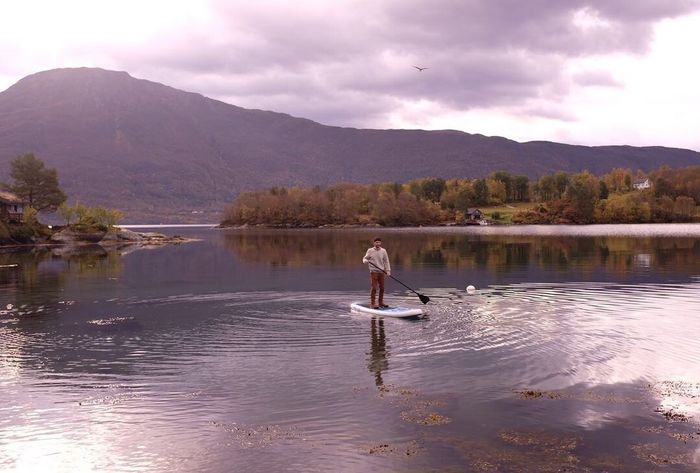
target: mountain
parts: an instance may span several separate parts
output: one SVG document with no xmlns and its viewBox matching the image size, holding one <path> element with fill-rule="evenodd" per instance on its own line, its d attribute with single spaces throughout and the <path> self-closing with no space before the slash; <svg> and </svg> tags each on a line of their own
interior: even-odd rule
<svg viewBox="0 0 700 473">
<path fill-rule="evenodd" d="M 453 131 L 377 130 L 334 127 L 280 113 L 246 109 L 146 80 L 134 79 L 128 73 L 89 68 L 51 70 L 27 76 L 0 94 L 0 179 L 7 179 L 8 162 L 20 154 L 33 152 L 49 166 L 58 168 L 60 183 L 72 200 L 122 209 L 129 223 L 217 221 L 219 212 L 241 191 L 281 185 L 321 185 L 338 182 L 404 181 L 419 177 L 482 177 L 497 169 L 534 177 L 560 170 L 575 172 L 586 169 L 599 175 L 616 167 L 650 170 L 665 164 L 674 167 L 700 164 L 700 153 L 691 150 L 657 147 L 605 146 L 591 147 L 539 141 L 520 143 L 504 138 Z"/>
</svg>

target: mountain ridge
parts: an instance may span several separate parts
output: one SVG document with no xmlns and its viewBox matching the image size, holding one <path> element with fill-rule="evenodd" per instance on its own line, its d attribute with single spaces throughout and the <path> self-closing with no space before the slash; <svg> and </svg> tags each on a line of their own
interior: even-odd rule
<svg viewBox="0 0 700 473">
<path fill-rule="evenodd" d="M 324 185 L 342 181 L 368 183 L 383 175 L 383 181 L 404 181 L 420 177 L 481 177 L 498 169 L 535 178 L 559 170 L 574 172 L 586 169 L 599 175 L 617 166 L 648 171 L 665 164 L 675 167 L 700 164 L 700 152 L 659 146 L 635 147 L 626 145 L 586 146 L 543 141 L 519 142 L 502 137 L 491 137 L 454 130 L 359 129 L 330 126 L 282 113 L 244 108 L 144 79 L 133 78 L 126 72 L 92 68 L 66 68 L 40 72 L 23 78 L 0 94 L 0 179 L 7 179 L 8 162 L 20 154 L 33 152 L 50 166 L 58 169 L 62 187 L 74 201 L 123 209 L 126 222 L 191 222 L 216 220 L 218 214 L 239 192 L 275 186 Z"/>
</svg>

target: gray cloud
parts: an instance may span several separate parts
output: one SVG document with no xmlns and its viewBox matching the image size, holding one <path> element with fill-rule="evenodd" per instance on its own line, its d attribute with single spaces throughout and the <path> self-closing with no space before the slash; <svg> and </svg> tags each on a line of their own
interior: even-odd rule
<svg viewBox="0 0 700 473">
<path fill-rule="evenodd" d="M 670 0 L 662 2 L 655 0 L 630 1 L 626 0 L 507 0 L 491 1 L 469 0 L 438 0 L 428 3 L 418 0 L 392 0 L 387 9 L 387 17 L 402 41 L 411 43 L 415 47 L 477 48 L 483 50 L 509 48 L 538 53 L 559 53 L 573 56 L 591 53 L 617 51 L 642 51 L 646 49 L 652 34 L 651 25 L 661 19 L 689 13 L 698 8 L 697 0 Z M 587 28 L 575 22 L 577 15 L 600 20 L 600 25 L 592 24 Z"/>
<path fill-rule="evenodd" d="M 280 111 L 334 125 L 361 125 L 378 124 L 405 101 L 427 100 L 444 110 L 461 111 L 476 108 L 511 106 L 530 110 L 532 114 L 570 119 L 572 114 L 545 106 L 531 106 L 532 100 L 560 101 L 575 86 L 617 86 L 614 78 L 602 71 L 589 71 L 570 76 L 565 68 L 569 59 L 607 53 L 644 54 L 653 38 L 653 25 L 662 19 L 691 13 L 699 7 L 698 0 L 504 0 L 497 1 L 469 0 L 392 0 L 381 2 L 302 2 L 297 5 L 275 3 L 214 1 L 215 25 L 193 25 L 186 35 L 173 34 L 137 54 L 127 49 L 116 53 L 125 69 L 143 77 L 158 78 L 172 85 L 230 101 L 236 105 Z M 414 64 L 430 67 L 421 73 L 410 67 Z"/>
<path fill-rule="evenodd" d="M 586 71 L 582 71 L 577 73 L 572 76 L 572 80 L 577 84 L 583 86 L 621 87 L 621 83 L 612 76 L 612 74 L 607 71 L 595 70 L 588 70 Z"/>
</svg>

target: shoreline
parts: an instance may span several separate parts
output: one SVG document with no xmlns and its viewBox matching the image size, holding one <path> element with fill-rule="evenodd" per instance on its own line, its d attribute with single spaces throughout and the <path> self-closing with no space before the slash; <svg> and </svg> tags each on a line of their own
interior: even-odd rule
<svg viewBox="0 0 700 473">
<path fill-rule="evenodd" d="M 77 232 L 71 229 L 67 228 L 56 231 L 49 236 L 34 242 L 13 242 L 0 244 L 0 249 L 27 249 L 44 248 L 48 249 L 65 248 L 79 248 L 99 246 L 105 249 L 132 246 L 148 246 L 153 247 L 193 242 L 198 240 L 177 235 L 169 236 L 161 233 L 151 232 L 137 232 L 116 226 L 116 231 L 112 232 L 107 231 L 101 232 Z"/>
<path fill-rule="evenodd" d="M 365 231 L 396 233 L 444 233 L 470 235 L 492 235 L 534 237 L 624 237 L 646 238 L 667 237 L 685 237 L 700 238 L 700 223 L 643 223 L 641 224 L 522 224 L 447 226 L 422 226 L 384 227 L 376 226 L 284 228 L 264 226 L 217 227 L 216 230 L 236 232 L 309 232 L 326 231 L 330 232 L 346 230 L 359 233 Z"/>
</svg>

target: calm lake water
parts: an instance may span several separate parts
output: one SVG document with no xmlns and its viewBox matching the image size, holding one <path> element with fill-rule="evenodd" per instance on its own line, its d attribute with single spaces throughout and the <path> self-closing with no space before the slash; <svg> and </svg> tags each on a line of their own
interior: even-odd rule
<svg viewBox="0 0 700 473">
<path fill-rule="evenodd" d="M 274 231 L 266 230 L 165 229 L 166 233 L 199 238 L 197 242 L 153 249 L 3 251 L 0 258 L 0 471 L 35 472 L 328 472 L 472 472 L 700 471 L 700 225 L 621 226 Z M 349 313 L 349 303 L 367 298 L 368 275 L 360 260 L 374 235 L 382 235 L 397 278 L 431 298 L 426 317 L 412 320 L 378 319 Z M 395 281 L 388 281 L 388 303 L 421 305 L 419 299 Z M 468 283 L 478 287 L 473 295 L 464 291 Z"/>
</svg>

